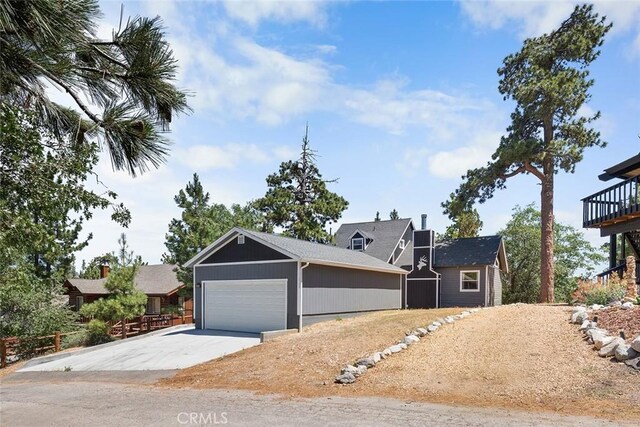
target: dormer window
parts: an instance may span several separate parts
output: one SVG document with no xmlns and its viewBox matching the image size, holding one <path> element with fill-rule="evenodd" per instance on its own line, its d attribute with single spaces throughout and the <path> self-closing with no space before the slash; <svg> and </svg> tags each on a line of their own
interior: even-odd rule
<svg viewBox="0 0 640 427">
<path fill-rule="evenodd" d="M 399 247 L 400 249 L 404 249 L 405 247 L 405 241 L 404 239 L 400 239 L 399 243 Z"/>
<path fill-rule="evenodd" d="M 351 241 L 351 249 L 360 251 L 364 250 L 364 239 L 360 237 L 361 238 L 352 238 Z"/>
</svg>

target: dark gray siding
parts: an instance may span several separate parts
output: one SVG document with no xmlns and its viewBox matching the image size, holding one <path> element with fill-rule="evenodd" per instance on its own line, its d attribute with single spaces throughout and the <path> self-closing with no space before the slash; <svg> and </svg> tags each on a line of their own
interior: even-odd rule
<svg viewBox="0 0 640 427">
<path fill-rule="evenodd" d="M 412 238 L 412 228 L 410 225 L 405 232 L 401 239 L 404 239 L 405 243 L 405 246 L 408 245 Z M 399 243 L 399 241 L 395 248 L 393 253 L 393 257 L 391 261 L 391 263 L 395 263 L 398 258 L 402 253 L 404 250 L 400 248 Z"/>
<path fill-rule="evenodd" d="M 441 274 L 440 291 L 440 307 L 455 307 L 483 306 L 485 305 L 486 279 L 486 266 L 455 267 L 439 268 L 436 270 Z M 480 271 L 480 287 L 479 292 L 460 292 L 460 271 L 475 270 Z"/>
<path fill-rule="evenodd" d="M 201 262 L 203 264 L 218 263 L 241 262 L 268 260 L 276 260 L 287 259 L 288 257 L 279 252 L 264 245 L 246 236 L 245 237 L 245 244 L 238 244 L 237 237 L 233 239 L 214 253 Z"/>
<path fill-rule="evenodd" d="M 399 274 L 378 272 L 311 264 L 303 270 L 303 287 L 302 298 L 303 314 L 308 315 L 330 313 L 340 313 L 386 309 L 396 309 L 402 307 L 402 279 L 403 275 Z"/>
<path fill-rule="evenodd" d="M 201 293 L 202 287 L 198 288 L 197 284 L 203 281 L 214 280 L 238 280 L 261 279 L 287 279 L 287 328 L 298 328 L 299 324 L 299 319 L 297 313 L 297 262 L 286 262 L 259 264 L 228 265 L 212 266 L 196 266 L 194 275 L 196 286 L 194 289 L 194 315 L 196 319 L 196 328 L 202 328 L 201 319 L 201 312 L 202 306 L 201 301 Z"/>
</svg>

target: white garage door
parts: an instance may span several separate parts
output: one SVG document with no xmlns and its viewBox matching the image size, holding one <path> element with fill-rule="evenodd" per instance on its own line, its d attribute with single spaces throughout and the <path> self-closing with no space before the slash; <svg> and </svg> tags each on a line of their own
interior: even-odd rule
<svg viewBox="0 0 640 427">
<path fill-rule="evenodd" d="M 263 280 L 203 281 L 203 290 L 204 328 L 231 331 L 257 332 L 286 329 L 287 279 L 271 279 Z"/>
</svg>

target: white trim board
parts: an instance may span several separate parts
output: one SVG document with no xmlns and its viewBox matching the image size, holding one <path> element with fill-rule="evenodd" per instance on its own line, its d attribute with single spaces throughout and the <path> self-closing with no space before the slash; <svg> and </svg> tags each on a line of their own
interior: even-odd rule
<svg viewBox="0 0 640 427">
<path fill-rule="evenodd" d="M 480 292 L 481 282 L 481 270 L 461 270 L 459 273 L 459 292 L 463 292 L 465 293 L 469 292 L 478 293 Z M 477 289 L 464 289 L 462 288 L 463 276 L 464 273 L 477 273 Z"/>
<path fill-rule="evenodd" d="M 194 268 L 199 267 L 221 266 L 236 265 L 247 265 L 260 264 L 279 263 L 300 262 L 293 259 L 283 259 L 281 260 L 266 260 L 250 261 L 234 262 L 216 263 L 198 264 L 194 266 Z"/>
</svg>

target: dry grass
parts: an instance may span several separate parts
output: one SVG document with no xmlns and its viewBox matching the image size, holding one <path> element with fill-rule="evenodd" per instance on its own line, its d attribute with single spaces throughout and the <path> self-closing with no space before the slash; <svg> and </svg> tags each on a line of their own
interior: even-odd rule
<svg viewBox="0 0 640 427">
<path fill-rule="evenodd" d="M 315 325 L 303 333 L 287 336 L 243 352 L 185 370 L 172 379 L 162 382 L 166 386 L 206 388 L 235 388 L 278 393 L 291 396 L 377 396 L 465 405 L 516 408 L 528 410 L 549 410 L 565 413 L 622 418 L 640 418 L 640 375 L 626 366 L 599 358 L 583 339 L 576 326 L 568 323 L 569 307 L 513 305 L 482 311 L 468 318 L 447 326 L 401 353 L 393 356 L 370 370 L 353 385 L 342 386 L 331 383 L 341 366 L 392 343 L 401 337 L 405 330 L 451 313 L 458 313 L 461 309 L 418 311 L 382 312 L 346 320 Z"/>
<path fill-rule="evenodd" d="M 234 388 L 283 393 L 298 396 L 310 396 L 327 389 L 325 384 L 331 384 L 339 371 L 345 365 L 395 343 L 404 336 L 405 331 L 421 326 L 427 325 L 437 318 L 459 313 L 462 309 L 383 311 L 346 319 L 329 321 L 305 327 L 303 333 L 284 336 L 238 353 L 181 371 L 176 377 L 164 383 L 169 385 L 181 387 L 197 387 Z"/>
</svg>

